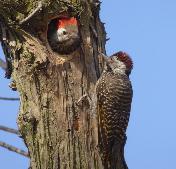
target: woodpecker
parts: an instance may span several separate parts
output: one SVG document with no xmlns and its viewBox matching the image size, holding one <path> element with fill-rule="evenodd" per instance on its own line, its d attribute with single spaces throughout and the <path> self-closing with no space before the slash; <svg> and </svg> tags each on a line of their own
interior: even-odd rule
<svg viewBox="0 0 176 169">
<path fill-rule="evenodd" d="M 48 26 L 48 29 L 47 36 L 49 44 L 53 51 L 58 53 L 59 54 L 69 54 L 76 50 L 80 45 L 80 38 L 78 28 L 78 23 L 76 18 L 72 17 L 70 18 L 60 18 L 52 20 Z"/>
<path fill-rule="evenodd" d="M 104 169 L 115 169 L 122 168 L 121 165 L 125 166 L 127 168 L 124 157 L 124 147 L 126 139 L 126 131 L 128 124 L 130 115 L 131 105 L 133 93 L 132 86 L 130 81 L 129 76 L 133 67 L 133 63 L 132 60 L 127 53 L 121 51 L 114 54 L 107 59 L 102 73 L 96 84 L 97 108 L 98 119 L 99 139 L 99 145 L 102 156 L 102 160 L 104 164 Z M 122 159 L 123 164 L 116 164 L 119 159 Z M 114 165 L 116 166 L 111 166 Z"/>
</svg>

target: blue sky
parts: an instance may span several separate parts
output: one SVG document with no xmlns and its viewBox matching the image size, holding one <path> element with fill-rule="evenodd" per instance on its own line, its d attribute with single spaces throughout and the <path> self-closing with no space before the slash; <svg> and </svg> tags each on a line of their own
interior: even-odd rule
<svg viewBox="0 0 176 169">
<path fill-rule="evenodd" d="M 131 76 L 134 91 L 134 95 L 132 107 L 131 117 L 127 133 L 128 137 L 126 148 L 126 160 L 130 169 L 163 169 L 176 168 L 176 154 L 176 136 L 175 132 L 176 128 L 176 108 L 175 104 L 176 88 L 176 78 L 175 74 L 176 53 L 174 50 L 176 43 L 176 0 L 151 0 L 145 1 L 135 0 L 131 1 L 123 0 L 103 0 L 101 11 L 101 20 L 107 24 L 105 24 L 107 35 L 110 39 L 107 43 L 106 47 L 108 55 L 120 50 L 125 51 L 131 55 L 134 63 L 134 69 Z M 20 156 L 10 152 L 0 147 L 0 158 L 1 168 L 9 169 L 13 168 L 20 169 L 26 169 L 28 165 L 28 160 Z M 0 101 L 0 114 L 1 112 L 0 124 L 15 128 L 18 108 L 18 102 L 10 102 Z M 8 86 L 9 80 L 3 78 L 4 74 L 2 70 L 0 70 L 0 96 L 17 96 L 17 93 L 9 90 Z M 23 142 L 15 136 L 4 133 L 0 130 L 0 140 L 10 143 L 19 147 L 24 148 Z"/>
</svg>

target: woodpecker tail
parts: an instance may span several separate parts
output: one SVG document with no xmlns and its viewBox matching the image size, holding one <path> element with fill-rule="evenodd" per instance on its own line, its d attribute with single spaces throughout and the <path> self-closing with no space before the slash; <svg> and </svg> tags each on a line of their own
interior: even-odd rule
<svg viewBox="0 0 176 169">
<path fill-rule="evenodd" d="M 123 142 L 116 141 L 112 147 L 112 155 L 110 161 L 110 165 L 109 169 L 128 169 L 128 167 L 125 160 L 124 153 L 124 148 L 126 141 L 126 137 L 123 141 Z"/>
</svg>

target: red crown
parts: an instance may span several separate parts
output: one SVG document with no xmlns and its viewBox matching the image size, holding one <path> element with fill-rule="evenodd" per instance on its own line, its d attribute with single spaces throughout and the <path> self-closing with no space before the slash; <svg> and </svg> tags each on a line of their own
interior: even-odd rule
<svg viewBox="0 0 176 169">
<path fill-rule="evenodd" d="M 124 63 L 125 63 L 126 66 L 128 70 L 132 70 L 133 68 L 133 62 L 131 58 L 127 53 L 120 51 L 116 53 L 111 56 L 117 56 L 118 59 Z"/>
<path fill-rule="evenodd" d="M 77 19 L 73 17 L 69 18 L 62 18 L 58 20 L 58 24 L 57 25 L 58 28 L 63 28 L 69 25 L 77 25 Z"/>
</svg>

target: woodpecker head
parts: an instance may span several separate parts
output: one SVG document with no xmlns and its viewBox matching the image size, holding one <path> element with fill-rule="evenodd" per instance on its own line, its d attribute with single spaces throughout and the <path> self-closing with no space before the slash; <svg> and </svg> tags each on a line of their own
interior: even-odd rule
<svg viewBox="0 0 176 169">
<path fill-rule="evenodd" d="M 80 44 L 80 38 L 78 28 L 78 23 L 76 18 L 72 17 L 70 18 L 63 18 L 55 19 L 53 23 L 51 22 L 48 27 L 48 40 L 50 45 L 53 50 L 54 51 L 59 53 L 60 54 L 68 54 L 72 52 L 77 49 Z"/>
<path fill-rule="evenodd" d="M 124 52 L 120 51 L 116 53 L 111 56 L 107 59 L 107 63 L 111 71 L 112 69 L 113 73 L 120 73 L 125 74 L 129 76 L 131 72 L 131 71 L 133 68 L 133 64 L 132 60 L 128 54 Z"/>
<path fill-rule="evenodd" d="M 77 38 L 78 32 L 78 26 L 76 18 L 72 17 L 71 18 L 67 18 L 59 19 L 57 25 L 57 34 L 58 42 L 60 43 L 64 43 L 64 42 L 69 40 L 72 39 Z"/>
</svg>

